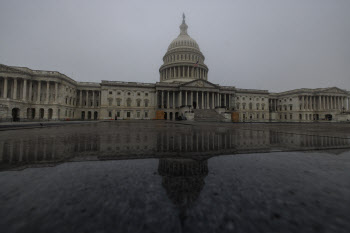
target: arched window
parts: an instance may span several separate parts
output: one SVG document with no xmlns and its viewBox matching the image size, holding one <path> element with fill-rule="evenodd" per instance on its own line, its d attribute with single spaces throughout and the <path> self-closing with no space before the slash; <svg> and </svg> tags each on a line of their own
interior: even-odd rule
<svg viewBox="0 0 350 233">
<path fill-rule="evenodd" d="M 240 106 L 240 103 L 236 103 L 238 104 L 235 106 L 237 106 L 237 110 L 239 110 Z"/>
<path fill-rule="evenodd" d="M 256 109 L 259 110 L 259 103 L 256 104 Z"/>
<path fill-rule="evenodd" d="M 147 99 L 143 101 L 145 102 L 144 103 L 145 107 L 149 107 L 148 106 L 149 101 Z"/>
<path fill-rule="evenodd" d="M 249 109 L 252 110 L 252 103 L 249 103 Z"/>
<path fill-rule="evenodd" d="M 262 110 L 265 110 L 265 104 L 262 104 Z"/>
<path fill-rule="evenodd" d="M 137 107 L 140 107 L 141 105 L 141 100 L 139 98 L 137 101 Z"/>
</svg>

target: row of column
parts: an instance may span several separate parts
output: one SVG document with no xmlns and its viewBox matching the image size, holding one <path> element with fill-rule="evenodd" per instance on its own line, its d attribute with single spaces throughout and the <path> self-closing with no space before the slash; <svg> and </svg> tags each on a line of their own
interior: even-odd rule
<svg viewBox="0 0 350 233">
<path fill-rule="evenodd" d="M 228 94 L 215 92 L 201 91 L 160 91 L 160 96 L 156 95 L 161 99 L 157 102 L 160 103 L 160 108 L 167 108 L 167 109 L 179 107 L 186 105 L 189 105 L 196 109 L 213 109 L 216 107 L 226 107 L 231 108 L 231 100 L 232 94 Z M 194 105 L 195 102 L 195 107 Z"/>
<path fill-rule="evenodd" d="M 271 111 L 275 111 L 273 112 L 277 111 L 278 101 L 278 99 L 270 99 L 269 102 L 269 110 Z"/>
<path fill-rule="evenodd" d="M 192 78 L 207 79 L 207 71 L 203 69 L 198 67 L 188 66 L 175 66 L 177 67 L 172 67 L 164 69 L 160 72 L 161 78 L 161 80 L 165 80 L 173 78 Z"/>
<path fill-rule="evenodd" d="M 340 96 L 300 96 L 301 102 L 301 110 L 349 110 L 350 108 L 349 98 L 348 97 Z"/>
<path fill-rule="evenodd" d="M 36 102 L 39 103 L 41 102 L 41 95 L 42 83 L 46 82 L 46 97 L 44 101 L 44 103 L 49 104 L 50 84 L 51 81 L 45 81 L 35 80 L 35 81 L 19 78 L 10 78 L 4 77 L 3 79 L 2 92 L 2 98 L 6 98 L 15 99 L 13 100 L 21 99 L 24 101 L 33 101 L 32 96 L 33 89 L 33 85 L 34 81 L 37 85 L 36 86 L 37 91 Z M 54 102 L 57 103 L 58 89 L 58 83 L 54 81 L 55 85 L 55 89 Z M 27 96 L 27 92 L 28 90 L 28 94 Z"/>
<path fill-rule="evenodd" d="M 100 104 L 100 93 L 99 91 L 91 90 L 79 90 L 79 106 L 82 107 L 98 107 Z"/>
</svg>

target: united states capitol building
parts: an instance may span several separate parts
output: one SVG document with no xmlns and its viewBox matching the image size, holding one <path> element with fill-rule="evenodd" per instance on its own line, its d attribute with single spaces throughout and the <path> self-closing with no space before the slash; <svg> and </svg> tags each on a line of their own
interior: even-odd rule
<svg viewBox="0 0 350 233">
<path fill-rule="evenodd" d="M 272 93 L 266 90 L 242 89 L 232 86 L 223 86 L 209 82 L 209 69 L 205 64 L 205 59 L 196 41 L 189 36 L 187 32 L 188 27 L 183 16 L 179 36 L 171 42 L 163 58 L 163 65 L 159 68 L 160 80 L 155 83 L 145 83 L 103 80 L 99 83 L 85 82 L 78 82 L 61 73 L 54 71 L 33 70 L 25 67 L 14 67 L 0 64 L 0 121 L 29 121 L 52 120 L 74 120 L 139 119 L 157 119 L 174 120 L 181 117 L 190 120 L 198 120 L 246 122 L 302 122 L 325 121 L 350 121 L 350 92 L 336 87 L 309 89 L 304 88 L 278 93 Z"/>
</svg>

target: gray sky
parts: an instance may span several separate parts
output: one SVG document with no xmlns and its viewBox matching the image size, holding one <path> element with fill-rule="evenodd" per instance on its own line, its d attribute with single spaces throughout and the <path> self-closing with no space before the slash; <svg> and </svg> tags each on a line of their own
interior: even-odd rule
<svg viewBox="0 0 350 233">
<path fill-rule="evenodd" d="M 196 40 L 206 58 L 205 62 L 209 68 L 209 81 L 222 85 L 231 85 L 240 88 L 265 89 L 272 91 L 283 91 L 301 87 L 311 88 L 335 86 L 350 90 L 350 0 L 280 0 L 182 1 L 129 1 L 115 0 L 111 1 L 35 0 L 0 0 L 0 63 L 15 66 L 24 66 L 35 69 L 59 71 L 78 81 L 88 81 L 99 82 L 103 80 L 150 82 L 159 81 L 159 68 L 162 63 L 162 58 L 172 40 L 178 36 L 183 12 L 185 12 L 189 35 Z"/>
</svg>

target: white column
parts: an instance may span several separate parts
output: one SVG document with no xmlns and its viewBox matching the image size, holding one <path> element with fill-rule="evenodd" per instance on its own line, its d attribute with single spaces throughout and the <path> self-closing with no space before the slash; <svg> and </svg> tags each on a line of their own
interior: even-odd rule
<svg viewBox="0 0 350 233">
<path fill-rule="evenodd" d="M 207 102 L 206 106 L 207 104 L 206 108 L 209 109 L 210 109 L 209 104 L 209 92 L 205 92 L 207 93 Z"/>
<path fill-rule="evenodd" d="M 31 103 L 32 99 L 32 83 L 34 82 L 30 81 L 29 80 L 28 86 L 29 84 L 29 92 L 28 101 L 30 101 Z"/>
<path fill-rule="evenodd" d="M 89 91 L 88 90 L 84 91 L 86 92 L 86 105 L 84 106 L 88 107 L 89 106 L 88 101 L 89 95 Z"/>
<path fill-rule="evenodd" d="M 212 93 L 212 109 L 215 109 L 215 102 L 214 101 L 215 97 L 215 93 L 213 91 Z"/>
<path fill-rule="evenodd" d="M 173 102 L 172 108 L 174 109 L 175 107 L 175 93 L 173 90 L 172 96 L 173 100 L 172 98 Z M 174 118 L 176 116 L 173 116 L 173 120 Z"/>
<path fill-rule="evenodd" d="M 231 94 L 228 94 L 228 109 L 232 108 L 231 107 Z"/>
<path fill-rule="evenodd" d="M 168 90 L 167 92 L 167 109 L 171 108 L 170 107 L 170 94 Z M 170 115 L 168 118 L 170 119 Z"/>
<path fill-rule="evenodd" d="M 179 91 L 179 107 L 183 106 L 182 105 L 182 91 Z"/>
<path fill-rule="evenodd" d="M 201 108 L 204 109 L 204 93 L 202 90 L 201 95 L 202 99 L 201 97 L 202 104 L 201 102 Z"/>
<path fill-rule="evenodd" d="M 222 94 L 224 95 L 224 107 L 226 108 L 227 103 L 226 100 L 226 94 Z"/>
<path fill-rule="evenodd" d="M 199 104 L 198 91 L 196 91 L 196 109 L 199 109 Z"/>
<path fill-rule="evenodd" d="M 58 84 L 59 83 L 55 82 L 55 99 L 54 100 L 56 104 L 58 101 L 57 102 L 58 98 Z M 81 94 L 80 96 L 80 101 L 82 101 L 82 96 Z M 81 93 L 81 92 L 80 90 L 80 95 Z"/>
<path fill-rule="evenodd" d="M 332 110 L 333 109 L 333 105 L 332 96 L 328 97 L 330 98 L 330 109 Z"/>
<path fill-rule="evenodd" d="M 83 105 L 83 104 L 82 97 L 83 99 L 82 95 L 83 91 L 81 89 L 80 91 L 80 107 L 84 106 Z"/>
<path fill-rule="evenodd" d="M 191 100 L 190 104 L 193 108 L 193 91 L 191 91 L 191 98 L 190 102 Z"/>
<path fill-rule="evenodd" d="M 8 88 L 8 78 L 6 77 L 4 77 L 4 85 L 3 94 L 3 98 L 7 98 Z"/>
<path fill-rule="evenodd" d="M 156 95 L 155 102 L 156 102 L 155 104 L 156 106 L 156 110 L 158 107 L 158 91 L 156 91 Z"/>
<path fill-rule="evenodd" d="M 161 91 L 161 108 L 164 108 L 164 91 Z"/>
<path fill-rule="evenodd" d="M 23 98 L 22 96 L 23 101 L 26 101 L 27 100 L 26 95 L 27 97 L 27 79 L 24 79 L 23 82 Z"/>
<path fill-rule="evenodd" d="M 46 96 L 45 103 L 48 104 L 49 102 L 49 81 L 46 81 L 47 85 L 46 92 Z"/>
<path fill-rule="evenodd" d="M 95 105 L 95 92 L 93 89 L 92 94 L 92 106 L 94 109 Z"/>
<path fill-rule="evenodd" d="M 38 83 L 38 87 L 37 98 L 37 103 L 40 103 L 41 89 L 41 82 L 39 79 Z"/>
<path fill-rule="evenodd" d="M 187 95 L 188 97 L 188 91 L 185 91 L 185 106 L 189 105 L 188 104 L 188 100 Z"/>
<path fill-rule="evenodd" d="M 13 86 L 13 97 L 11 98 L 16 99 L 17 99 L 17 78 L 13 78 L 14 85 Z"/>
</svg>

